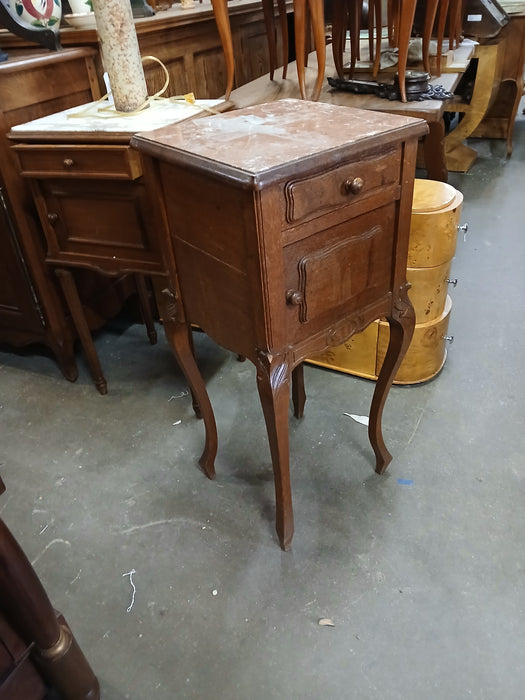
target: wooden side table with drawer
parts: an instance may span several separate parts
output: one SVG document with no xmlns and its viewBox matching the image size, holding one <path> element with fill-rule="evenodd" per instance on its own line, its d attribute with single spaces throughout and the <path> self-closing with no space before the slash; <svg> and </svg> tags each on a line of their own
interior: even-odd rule
<svg viewBox="0 0 525 700">
<path fill-rule="evenodd" d="M 47 242 L 46 262 L 54 268 L 82 345 L 97 389 L 102 394 L 107 393 L 107 385 L 70 268 L 81 267 L 92 269 L 111 276 L 133 272 L 142 314 L 151 343 L 156 343 L 156 334 L 144 275 L 159 274 L 164 270 L 156 239 L 148 234 L 149 204 L 143 180 L 140 154 L 129 147 L 129 135 L 119 143 L 104 143 L 103 136 L 94 144 L 86 144 L 84 135 L 68 141 L 67 137 L 47 134 L 47 143 L 23 143 L 12 147 L 17 155 L 22 177 L 28 178 Z"/>
<path fill-rule="evenodd" d="M 8 136 L 16 142 L 11 148 L 17 157 L 20 173 L 29 183 L 46 239 L 47 249 L 45 260 L 55 270 L 78 333 L 96 386 L 100 393 L 106 393 L 107 386 L 72 274 L 71 268 L 92 269 L 107 275 L 119 275 L 131 273 L 134 277 L 143 317 L 151 343 L 157 339 L 144 276 L 155 276 L 166 280 L 166 270 L 156 232 L 152 226 L 152 202 L 147 192 L 141 154 L 129 145 L 131 135 L 152 123 L 159 126 L 200 114 L 198 106 L 174 104 L 164 101 L 153 104 L 144 112 L 127 116 L 109 113 L 107 103 L 84 105 L 15 127 Z M 211 101 L 216 108 L 223 104 L 222 100 Z"/>
<path fill-rule="evenodd" d="M 391 341 L 373 397 L 369 423 L 369 437 L 376 456 L 376 471 L 382 474 L 391 459 L 382 437 L 381 420 L 385 400 L 414 328 L 414 313 L 407 296 L 406 270 L 410 214 L 418 138 L 428 130 L 424 121 L 411 118 L 297 100 L 282 100 L 133 136 L 131 143 L 144 153 L 155 210 L 165 257 L 173 263 L 172 343 L 193 388 L 203 383 L 193 363 L 186 327 L 193 322 L 225 348 L 249 358 L 256 366 L 258 391 L 266 423 L 275 478 L 277 535 L 282 549 L 289 549 L 294 531 L 289 466 L 288 407 L 292 372 L 296 372 L 294 398 L 296 414 L 301 414 L 304 400 L 298 371 L 306 357 L 340 343 L 381 316 L 389 320 Z M 201 463 L 208 477 L 213 478 L 216 443 L 214 415 L 201 405 L 206 427 L 206 447 Z"/>
</svg>

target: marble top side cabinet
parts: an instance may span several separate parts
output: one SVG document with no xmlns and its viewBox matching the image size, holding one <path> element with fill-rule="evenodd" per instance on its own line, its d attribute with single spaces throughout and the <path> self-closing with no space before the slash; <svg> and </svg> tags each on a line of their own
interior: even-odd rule
<svg viewBox="0 0 525 700">
<path fill-rule="evenodd" d="M 381 316 L 388 318 L 392 337 L 371 405 L 369 435 L 376 458 L 376 471 L 383 472 L 391 458 L 381 435 L 381 417 L 388 390 L 414 330 L 414 312 L 407 296 L 406 270 L 410 216 L 418 138 L 428 131 L 423 120 L 299 100 L 284 100 L 191 121 L 133 137 L 131 143 L 142 151 L 148 166 L 158 171 L 150 195 L 158 200 L 159 230 L 173 259 L 173 346 L 201 408 L 206 427 L 206 445 L 201 463 L 207 475 L 212 478 L 217 444 L 214 418 L 183 327 L 195 324 L 224 347 L 251 360 L 256 367 L 257 387 L 266 423 L 275 479 L 277 535 L 282 549 L 289 549 L 294 531 L 289 468 L 288 411 L 291 385 L 297 415 L 301 415 L 304 404 L 301 368 L 305 357 L 342 342 Z M 162 221 L 168 226 L 162 234 Z"/>
</svg>

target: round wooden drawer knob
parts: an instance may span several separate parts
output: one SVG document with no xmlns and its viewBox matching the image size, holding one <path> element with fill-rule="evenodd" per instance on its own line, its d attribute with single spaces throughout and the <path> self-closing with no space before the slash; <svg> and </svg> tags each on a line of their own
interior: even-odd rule
<svg viewBox="0 0 525 700">
<path fill-rule="evenodd" d="M 48 213 L 47 218 L 49 219 L 48 220 L 52 226 L 55 226 L 59 218 L 57 213 Z"/>
<path fill-rule="evenodd" d="M 74 160 L 70 158 L 65 158 L 63 162 L 64 167 L 68 169 L 74 166 Z"/>
<path fill-rule="evenodd" d="M 286 292 L 286 301 L 289 305 L 293 305 L 297 306 L 303 303 L 304 299 L 304 295 L 300 291 L 291 289 Z"/>
<path fill-rule="evenodd" d="M 364 180 L 360 177 L 356 177 L 352 179 L 349 178 L 345 181 L 344 186 L 346 193 L 351 194 L 356 194 L 360 193 L 364 185 Z"/>
</svg>

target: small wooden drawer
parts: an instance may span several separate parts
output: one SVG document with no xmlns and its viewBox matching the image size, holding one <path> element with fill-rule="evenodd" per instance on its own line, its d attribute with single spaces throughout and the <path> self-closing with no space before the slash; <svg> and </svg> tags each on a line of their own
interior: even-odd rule
<svg viewBox="0 0 525 700">
<path fill-rule="evenodd" d="M 401 153 L 397 147 L 382 154 L 342 165 L 338 167 L 310 177 L 288 181 L 285 186 L 285 219 L 288 224 L 298 224 L 338 208 L 359 202 L 389 185 L 399 184 Z"/>
<path fill-rule="evenodd" d="M 21 173 L 24 177 L 39 178 L 54 178 L 105 179 L 134 180 L 142 175 L 142 165 L 140 153 L 128 146 L 76 145 L 31 145 L 22 144 L 12 147 L 18 157 Z"/>
<path fill-rule="evenodd" d="M 414 308 L 417 323 L 427 323 L 442 315 L 445 307 L 452 260 L 435 267 L 417 268 L 407 268 L 407 280 L 411 286 L 408 295 Z"/>
</svg>

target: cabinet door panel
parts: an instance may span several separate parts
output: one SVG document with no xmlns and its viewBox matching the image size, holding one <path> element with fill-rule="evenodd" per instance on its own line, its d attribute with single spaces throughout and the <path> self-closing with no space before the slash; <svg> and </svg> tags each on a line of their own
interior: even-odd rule
<svg viewBox="0 0 525 700">
<path fill-rule="evenodd" d="M 107 182 L 102 184 L 90 181 L 40 180 L 37 199 L 42 220 L 46 223 L 45 230 L 48 247 L 48 260 L 59 263 L 73 260 L 77 265 L 83 258 L 86 266 L 98 266 L 109 271 L 133 270 L 138 263 L 142 272 L 162 270 L 161 256 L 156 246 L 156 241 L 147 235 L 147 222 L 149 202 L 143 185 L 139 183 Z"/>
<path fill-rule="evenodd" d="M 288 323 L 293 336 L 298 340 L 329 326 L 335 310 L 339 316 L 351 313 L 377 301 L 389 293 L 391 286 L 395 207 L 394 203 L 379 210 L 321 232 L 285 248 L 286 289 L 282 293 L 288 304 Z"/>
</svg>

